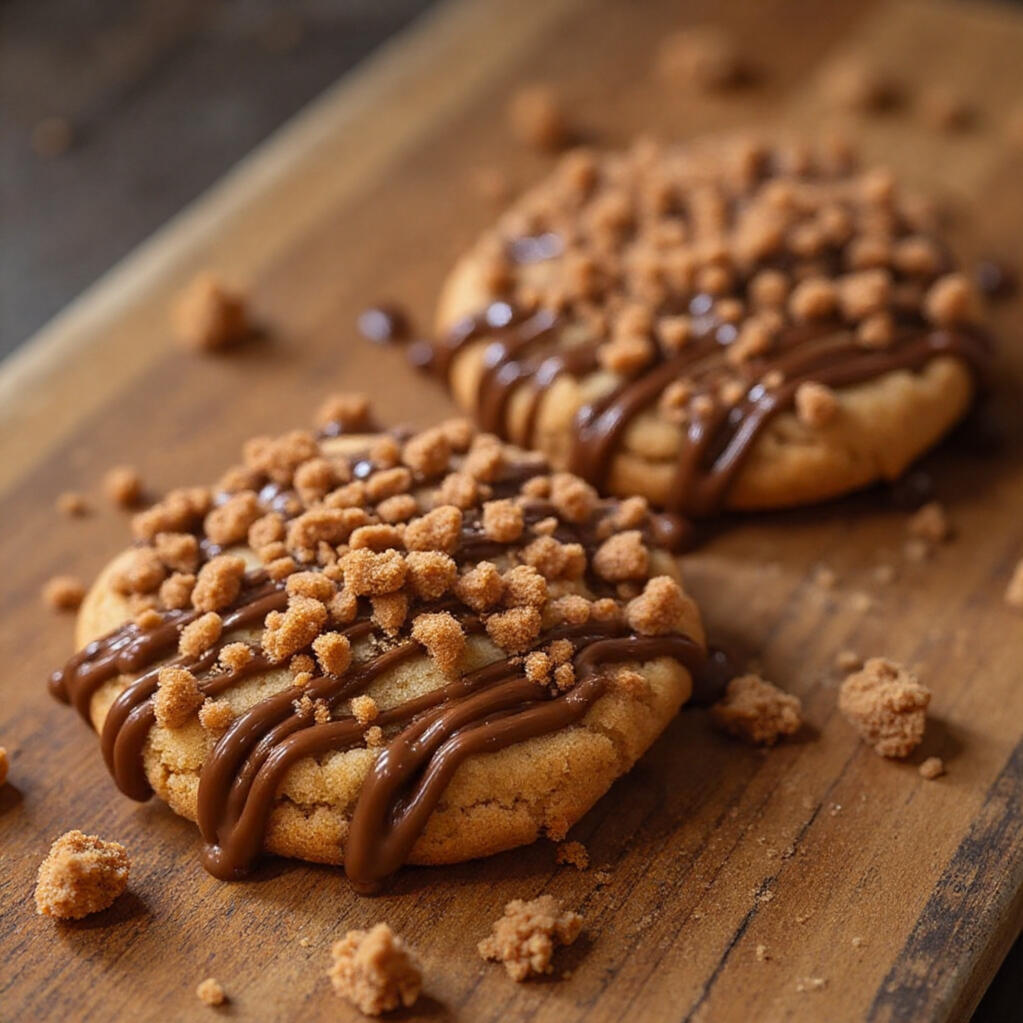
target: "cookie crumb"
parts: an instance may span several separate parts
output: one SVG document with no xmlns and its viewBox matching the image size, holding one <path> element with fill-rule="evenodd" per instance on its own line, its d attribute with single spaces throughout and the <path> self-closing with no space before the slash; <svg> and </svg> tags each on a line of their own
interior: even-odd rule
<svg viewBox="0 0 1023 1023">
<path fill-rule="evenodd" d="M 556 853 L 556 863 L 563 865 L 571 865 L 580 870 L 586 870 L 589 865 L 589 853 L 583 844 L 577 841 L 559 843 Z"/>
<path fill-rule="evenodd" d="M 836 669 L 844 674 L 848 674 L 861 668 L 863 664 L 863 659 L 854 651 L 848 649 L 844 649 L 835 654 L 834 664 Z"/>
<path fill-rule="evenodd" d="M 865 944 L 865 939 L 859 936 L 855 936 L 851 938 L 851 943 L 854 948 L 862 948 Z"/>
<path fill-rule="evenodd" d="M 152 703 L 156 721 L 159 726 L 170 728 L 178 728 L 185 724 L 202 705 L 204 697 L 192 672 L 182 667 L 166 666 L 159 669 L 157 690 L 152 699 Z"/>
<path fill-rule="evenodd" d="M 505 906 L 504 915 L 492 925 L 492 933 L 480 941 L 477 947 L 482 958 L 502 962 L 509 976 L 516 981 L 524 981 L 529 977 L 552 973 L 551 959 L 557 945 L 572 945 L 582 929 L 582 918 L 578 913 L 564 910 L 560 902 L 551 895 L 543 895 L 532 901 L 512 900 Z"/>
<path fill-rule="evenodd" d="M 755 951 L 757 962 L 764 962 L 770 959 L 770 955 L 767 946 L 763 944 L 757 944 Z"/>
<path fill-rule="evenodd" d="M 511 130 L 519 141 L 537 150 L 551 152 L 562 148 L 569 142 L 571 134 L 567 118 L 557 92 L 548 85 L 534 84 L 519 88 L 509 103 L 508 114 Z"/>
<path fill-rule="evenodd" d="M 199 711 L 199 720 L 203 728 L 214 734 L 220 734 L 227 730 L 234 720 L 234 712 L 229 703 L 224 699 L 217 700 L 206 698 Z"/>
<path fill-rule="evenodd" d="M 69 575 L 60 575 L 51 578 L 44 585 L 42 589 L 42 597 L 44 601 L 51 609 L 64 611 L 77 609 L 84 598 L 86 590 L 85 585 L 76 577 Z"/>
<path fill-rule="evenodd" d="M 108 908 L 126 888 L 131 864 L 126 849 L 119 843 L 106 841 L 73 829 L 59 837 L 53 844 L 38 871 L 35 895 L 37 913 L 61 919 L 78 919 Z"/>
<path fill-rule="evenodd" d="M 907 756 L 922 741 L 926 723 L 926 712 L 932 694 L 902 665 L 884 658 L 870 658 L 862 670 L 849 676 L 842 684 L 839 695 L 839 710 L 859 732 L 860 737 L 880 755 L 898 758 Z"/>
<path fill-rule="evenodd" d="M 223 623 L 220 615 L 215 612 L 207 612 L 198 617 L 183 628 L 180 635 L 178 649 L 183 656 L 191 658 L 196 658 L 215 644 L 220 638 L 222 631 Z"/>
<path fill-rule="evenodd" d="M 805 977 L 799 979 L 796 984 L 796 991 L 799 993 L 806 993 L 820 991 L 826 986 L 827 982 L 826 978 L 818 977 Z"/>
<path fill-rule="evenodd" d="M 75 491 L 65 491 L 58 495 L 55 501 L 55 508 L 60 514 L 70 517 L 82 517 L 88 514 L 91 510 L 88 500 L 82 493 Z"/>
<path fill-rule="evenodd" d="M 337 994 L 347 999 L 366 1015 L 378 1016 L 385 1012 L 414 1005 L 422 988 L 421 972 L 405 943 L 384 923 L 379 923 L 369 930 L 351 930 L 331 947 L 332 962 L 328 975 Z"/>
<path fill-rule="evenodd" d="M 893 582 L 896 576 L 896 572 L 893 565 L 887 563 L 883 563 L 874 567 L 872 573 L 872 577 L 875 583 L 879 585 L 886 586 Z"/>
<path fill-rule="evenodd" d="M 907 529 L 911 536 L 933 544 L 943 543 L 951 537 L 952 531 L 944 506 L 940 502 L 934 501 L 924 505 L 911 516 L 907 524 Z"/>
<path fill-rule="evenodd" d="M 828 70 L 823 81 L 823 94 L 833 106 L 858 113 L 873 114 L 887 110 L 896 105 L 900 99 L 900 89 L 893 79 L 885 72 L 860 59 L 850 57 L 834 64 Z"/>
<path fill-rule="evenodd" d="M 142 492 L 142 483 L 140 475 L 131 465 L 119 465 L 111 468 L 104 474 L 102 484 L 104 492 L 111 503 L 121 507 L 132 507 L 139 502 Z"/>
<path fill-rule="evenodd" d="M 458 663 L 465 649 L 466 643 L 465 632 L 457 618 L 445 611 L 441 612 L 420 614 L 414 619 L 411 632 L 412 638 L 421 644 L 440 669 L 446 675 L 454 675 L 457 671 Z"/>
<path fill-rule="evenodd" d="M 206 271 L 197 275 L 179 295 L 172 310 L 173 325 L 180 342 L 196 350 L 209 351 L 223 348 L 239 341 L 250 333 L 250 325 L 245 302 L 241 294 L 230 288 L 214 272 Z"/>
<path fill-rule="evenodd" d="M 933 756 L 925 759 L 918 767 L 919 774 L 926 780 L 934 780 L 941 776 L 945 773 L 945 766 L 943 760 L 939 757 Z"/>
<path fill-rule="evenodd" d="M 351 703 L 351 707 L 353 715 L 359 724 L 369 724 L 375 720 L 379 715 L 379 709 L 375 700 L 370 696 L 364 694 L 352 698 Z"/>
<path fill-rule="evenodd" d="M 711 718 L 716 725 L 727 733 L 753 744 L 772 746 L 783 736 L 795 734 L 802 725 L 801 703 L 798 698 L 781 690 L 756 674 L 748 674 L 731 680 L 727 685 L 725 697 L 711 707 Z"/>
<path fill-rule="evenodd" d="M 920 98 L 920 111 L 927 123 L 936 130 L 950 133 L 965 131 L 973 127 L 978 119 L 977 107 L 965 96 L 950 87 L 943 85 L 936 85 L 929 88 Z"/>
<path fill-rule="evenodd" d="M 801 422 L 812 428 L 822 428 L 832 422 L 838 413 L 839 405 L 835 392 L 828 387 L 809 380 L 799 385 L 795 397 L 796 413 Z"/>
<path fill-rule="evenodd" d="M 701 25 L 673 32 L 662 40 L 655 58 L 655 67 L 658 75 L 668 84 L 686 84 L 704 91 L 719 91 L 733 87 L 750 77 L 750 68 L 732 38 L 718 26 Z"/>
<path fill-rule="evenodd" d="M 218 1006 L 224 1004 L 227 1000 L 227 996 L 222 986 L 218 980 L 212 977 L 208 977 L 197 985 L 196 994 L 201 1001 L 206 1005 L 211 1006 Z"/>
<path fill-rule="evenodd" d="M 1014 609 L 1023 610 L 1023 558 L 1016 565 L 1009 583 L 1006 589 L 1004 597 L 1006 603 Z"/>
</svg>

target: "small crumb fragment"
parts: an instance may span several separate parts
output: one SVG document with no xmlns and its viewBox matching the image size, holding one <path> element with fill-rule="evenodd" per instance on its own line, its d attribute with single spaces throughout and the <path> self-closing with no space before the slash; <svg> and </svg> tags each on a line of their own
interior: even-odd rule
<svg viewBox="0 0 1023 1023">
<path fill-rule="evenodd" d="M 112 467 L 104 475 L 102 483 L 104 492 L 109 500 L 114 504 L 121 507 L 132 507 L 138 503 L 142 493 L 142 484 L 140 475 L 132 466 L 121 465 Z"/>
<path fill-rule="evenodd" d="M 812 428 L 822 428 L 832 422 L 838 413 L 839 403 L 834 391 L 824 385 L 812 381 L 808 381 L 799 385 L 795 397 L 796 413 L 801 422 Z"/>
<path fill-rule="evenodd" d="M 887 73 L 861 60 L 851 57 L 834 64 L 829 68 L 823 82 L 823 94 L 833 106 L 859 113 L 873 114 L 889 109 L 897 104 L 901 98 L 899 86 Z"/>
<path fill-rule="evenodd" d="M 839 708 L 848 721 L 858 730 L 860 737 L 880 755 L 891 757 L 905 757 L 917 747 L 923 738 L 926 722 L 926 711 L 931 698 L 931 692 L 920 683 L 914 675 L 901 665 L 884 658 L 870 658 L 862 670 L 848 677 L 842 684 L 839 695 Z"/>
<path fill-rule="evenodd" d="M 781 690 L 755 673 L 731 679 L 727 685 L 725 697 L 711 707 L 712 721 L 724 731 L 745 741 L 759 745 L 773 746 L 783 735 L 791 735 L 798 731 L 802 723 L 800 699 Z"/>
<path fill-rule="evenodd" d="M 933 780 L 941 776 L 945 773 L 945 766 L 943 760 L 939 757 L 933 756 L 925 759 L 918 767 L 919 774 L 926 780 Z"/>
<path fill-rule="evenodd" d="M 78 608 L 84 598 L 86 590 L 85 585 L 76 577 L 69 575 L 60 575 L 51 578 L 44 585 L 42 589 L 42 597 L 45 603 L 54 610 L 74 610 Z"/>
<path fill-rule="evenodd" d="M 854 948 L 862 948 L 865 944 L 865 939 L 860 936 L 855 936 L 851 939 L 851 943 Z"/>
<path fill-rule="evenodd" d="M 920 98 L 919 108 L 923 117 L 930 126 L 936 130 L 951 133 L 969 130 L 976 124 L 978 114 L 976 106 L 965 96 L 949 86 L 943 85 L 933 85 Z"/>
<path fill-rule="evenodd" d="M 78 830 L 71 830 L 57 839 L 39 868 L 35 892 L 37 913 L 61 919 L 79 919 L 109 907 L 126 888 L 130 869 L 130 859 L 123 845 L 85 834 Z"/>
<path fill-rule="evenodd" d="M 749 77 L 750 69 L 731 37 L 718 26 L 700 25 L 674 32 L 665 37 L 658 48 L 655 63 L 657 73 L 667 84 L 684 84 L 706 91 L 724 90 L 741 83 Z"/>
<path fill-rule="evenodd" d="M 873 570 L 872 575 L 874 582 L 883 586 L 888 585 L 894 581 L 896 574 L 894 566 L 887 563 L 883 563 L 876 566 Z"/>
<path fill-rule="evenodd" d="M 161 667 L 158 674 L 158 688 L 152 699 L 153 708 L 156 721 L 161 727 L 178 728 L 185 724 L 204 702 L 204 697 L 192 672 L 185 668 L 172 666 Z"/>
<path fill-rule="evenodd" d="M 199 999 L 205 1004 L 209 1006 L 218 1006 L 224 1004 L 227 1000 L 227 996 L 222 986 L 218 980 L 212 977 L 209 977 L 199 983 L 196 989 L 196 993 Z"/>
<path fill-rule="evenodd" d="M 55 502 L 55 508 L 60 514 L 70 517 L 83 517 L 91 511 L 87 498 L 78 491 L 65 491 L 58 495 Z"/>
<path fill-rule="evenodd" d="M 551 152 L 562 148 L 568 143 L 571 134 L 567 118 L 560 100 L 554 89 L 541 83 L 519 88 L 509 102 L 508 113 L 511 129 L 519 141 L 535 149 Z"/>
<path fill-rule="evenodd" d="M 179 296 L 172 311 L 174 329 L 182 342 L 193 349 L 205 351 L 217 350 L 238 342 L 250 333 L 249 319 L 243 296 L 229 287 L 214 273 L 207 271 L 196 276 Z"/>
<path fill-rule="evenodd" d="M 796 984 L 796 991 L 799 993 L 806 993 L 820 991 L 826 986 L 827 982 L 826 978 L 818 977 L 805 977 L 799 979 Z"/>
<path fill-rule="evenodd" d="M 1023 610 L 1023 558 L 1016 565 L 1012 576 L 1005 592 L 1005 602 L 1011 607 L 1018 610 Z"/>
<path fill-rule="evenodd" d="M 512 900 L 505 906 L 504 915 L 492 925 L 492 933 L 480 941 L 477 947 L 480 955 L 485 959 L 503 962 L 508 975 L 515 981 L 523 981 L 529 977 L 552 973 L 553 968 L 551 962 L 555 948 L 559 945 L 572 945 L 582 929 L 582 918 L 578 913 L 564 910 L 560 902 L 550 895 L 543 895 L 532 901 Z"/>
<path fill-rule="evenodd" d="M 770 957 L 770 955 L 766 945 L 762 944 L 757 944 L 755 952 L 757 961 L 762 962 L 767 961 Z"/>
<path fill-rule="evenodd" d="M 911 536 L 932 544 L 938 544 L 944 542 L 950 538 L 952 532 L 946 511 L 940 502 L 934 501 L 924 505 L 911 516 L 907 524 L 907 530 Z"/>
<path fill-rule="evenodd" d="M 337 994 L 347 999 L 366 1015 L 377 1016 L 400 1007 L 411 1007 L 419 996 L 422 985 L 421 972 L 405 943 L 384 923 L 379 923 L 369 930 L 352 930 L 333 945 L 331 952 L 333 963 L 327 974 Z"/>
<path fill-rule="evenodd" d="M 847 674 L 862 667 L 863 659 L 854 651 L 847 649 L 843 649 L 836 654 L 834 661 L 835 668 L 842 673 Z"/>
<path fill-rule="evenodd" d="M 582 842 L 574 841 L 560 843 L 557 847 L 556 854 L 556 863 L 573 866 L 580 870 L 586 870 L 589 865 L 589 854 Z"/>
</svg>

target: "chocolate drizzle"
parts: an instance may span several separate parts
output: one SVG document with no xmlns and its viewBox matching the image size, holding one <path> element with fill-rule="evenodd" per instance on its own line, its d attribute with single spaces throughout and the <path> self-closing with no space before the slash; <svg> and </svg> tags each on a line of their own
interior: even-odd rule
<svg viewBox="0 0 1023 1023">
<path fill-rule="evenodd" d="M 865 349 L 838 320 L 811 326 L 789 326 L 776 341 L 770 354 L 737 367 L 727 363 L 728 344 L 734 342 L 734 330 L 710 315 L 703 317 L 696 334 L 677 355 L 659 355 L 640 375 L 626 380 L 603 397 L 576 411 L 567 468 L 602 489 L 606 488 L 610 467 L 629 427 L 640 413 L 653 408 L 670 383 L 685 378 L 703 394 L 715 394 L 727 373 L 742 375 L 743 396 L 731 405 L 717 399 L 704 414 L 692 413 L 684 429 L 666 508 L 688 516 L 708 516 L 717 512 L 758 437 L 773 417 L 792 407 L 800 383 L 812 381 L 840 389 L 901 369 L 918 370 L 938 355 L 953 355 L 966 361 L 982 379 L 990 358 L 989 338 L 977 329 L 935 329 L 918 320 L 902 325 L 889 348 Z M 527 448 L 537 443 L 535 424 L 543 394 L 562 373 L 579 378 L 598 369 L 597 340 L 560 347 L 558 318 L 544 310 L 527 313 L 501 300 L 479 315 L 467 319 L 435 344 L 432 367 L 446 379 L 455 356 L 473 341 L 488 339 L 476 393 L 476 416 L 483 427 Z M 514 392 L 521 387 L 529 394 L 523 428 L 511 430 L 506 410 Z"/>
<path fill-rule="evenodd" d="M 578 724 L 608 686 L 608 669 L 617 664 L 672 656 L 695 676 L 705 660 L 702 647 L 684 635 L 637 636 L 620 620 L 592 621 L 579 625 L 556 625 L 535 640 L 535 649 L 562 639 L 571 642 L 576 681 L 565 693 L 527 679 L 521 657 L 509 656 L 379 713 L 374 722 L 389 735 L 358 795 L 344 851 L 345 870 L 358 891 L 372 891 L 405 862 L 456 770 L 467 758 Z M 262 851 L 270 819 L 288 771 L 300 761 L 364 745 L 367 725 L 344 711 L 344 705 L 383 675 L 423 652 L 411 638 L 380 643 L 367 601 L 360 600 L 355 621 L 340 630 L 356 647 L 357 659 L 342 677 L 324 675 L 281 690 L 240 714 L 214 744 L 200 772 L 196 817 L 203 843 L 202 862 L 209 872 L 225 880 L 244 878 Z M 256 643 L 250 659 L 240 668 L 226 669 L 218 664 L 219 650 L 241 631 L 259 628 L 268 613 L 286 607 L 287 591 L 260 572 L 248 577 L 235 605 L 224 612 L 221 642 L 194 659 L 176 655 L 179 630 L 198 615 L 192 611 L 164 611 L 162 624 L 145 632 L 131 622 L 88 645 L 51 679 L 51 690 L 89 719 L 91 699 L 104 684 L 122 674 L 137 675 L 112 701 L 100 730 L 103 756 L 119 789 L 132 798 L 146 801 L 152 793 L 145 765 L 146 744 L 155 720 L 153 705 L 161 667 L 171 663 L 191 670 L 203 695 L 216 699 L 245 678 L 276 667 Z M 455 561 L 470 565 L 508 548 L 485 538 L 477 515 L 466 514 Z M 482 632 L 483 622 L 467 608 L 451 597 L 419 605 L 417 612 L 449 611 L 469 634 Z M 586 525 L 560 524 L 556 535 L 595 550 L 603 508 Z M 510 492 L 539 470 L 540 463 L 528 461 L 513 467 L 493 487 L 495 494 Z M 554 511 L 548 502 L 536 498 L 525 506 L 526 523 L 536 523 Z M 671 530 L 671 526 L 652 520 L 646 530 L 649 540 Z M 595 577 L 586 580 L 593 593 L 608 592 L 608 585 Z M 315 713 L 325 703 L 330 720 Z"/>
</svg>

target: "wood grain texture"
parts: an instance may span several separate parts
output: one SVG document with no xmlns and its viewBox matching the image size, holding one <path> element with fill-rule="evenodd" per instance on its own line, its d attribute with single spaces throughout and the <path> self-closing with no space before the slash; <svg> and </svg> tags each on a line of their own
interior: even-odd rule
<svg viewBox="0 0 1023 1023">
<path fill-rule="evenodd" d="M 804 737 L 764 755 L 716 736 L 702 711 L 685 711 L 634 770 L 573 831 L 591 850 L 591 871 L 555 868 L 549 843 L 453 868 L 403 870 L 391 892 L 371 900 L 354 897 L 339 871 L 271 860 L 250 883 L 223 885 L 201 871 L 194 828 L 155 802 L 138 807 L 115 793 L 91 734 L 44 693 L 46 673 L 67 654 L 69 628 L 39 608 L 38 587 L 53 572 L 94 573 L 125 536 L 124 522 L 111 510 L 71 524 L 50 511 L 60 490 L 88 489 L 113 461 L 140 464 L 153 490 L 216 476 L 247 435 L 300 423 L 328 387 L 373 390 L 382 418 L 426 423 L 451 410 L 446 398 L 404 366 L 401 354 L 358 342 L 351 323 L 368 300 L 400 296 L 425 320 L 447 265 L 495 212 L 469 185 L 475 167 L 499 164 L 521 185 L 543 172 L 545 162 L 508 141 L 500 111 L 517 81 L 556 80 L 586 130 L 612 144 L 644 129 L 677 136 L 758 121 L 804 130 L 820 122 L 815 76 L 843 51 L 882 53 L 919 81 L 939 70 L 982 99 L 986 120 L 973 134 L 939 140 L 908 115 L 862 127 L 865 149 L 957 199 L 956 235 L 965 252 L 1013 254 L 1023 233 L 1022 159 L 1005 148 L 998 122 L 1023 91 L 1023 25 L 1010 10 L 895 3 L 799 3 L 694 3 L 689 18 L 715 15 L 761 55 L 768 73 L 762 87 L 734 98 L 666 97 L 648 75 L 651 47 L 679 17 L 674 3 L 566 0 L 530 5 L 449 3 L 352 81 L 340 85 L 71 309 L 0 375 L 0 555 L 3 559 L 0 740 L 12 753 L 11 781 L 0 792 L 0 1019 L 196 1019 L 195 983 L 213 973 L 233 997 L 227 1016 L 258 1020 L 358 1018 L 333 996 L 324 975 L 330 942 L 349 928 L 386 919 L 420 951 L 429 996 L 402 1018 L 480 1020 L 966 1019 L 1020 927 L 1023 842 L 1021 755 L 1023 624 L 1000 599 L 1023 542 L 1023 411 L 1010 383 L 1023 381 L 1023 332 L 1018 301 L 995 314 L 1006 349 L 992 406 L 1005 442 L 993 455 L 966 429 L 927 460 L 958 535 L 924 566 L 902 561 L 905 514 L 879 491 L 816 509 L 743 520 L 686 561 L 714 639 L 759 658 L 766 675 L 802 695 L 810 724 Z M 887 763 L 860 744 L 837 713 L 833 654 L 843 646 L 916 664 L 935 695 L 929 736 L 910 764 Z M 31 881 L 50 840 L 72 826 L 125 842 L 135 856 L 131 892 L 103 915 L 67 926 L 34 916 Z M 516 986 L 473 951 L 506 900 L 551 891 L 586 915 L 587 936 L 558 960 L 571 979 Z M 226 357 L 199 359 L 177 350 L 165 312 L 171 294 L 198 265 L 213 265 L 249 288 L 266 337 Z M 948 777 L 924 783 L 915 764 L 932 753 L 946 758 Z M 897 579 L 883 588 L 873 580 L 877 564 L 896 564 Z M 812 581 L 824 563 L 840 583 L 827 590 Z M 810 976 L 827 982 L 812 993 L 796 990 Z"/>
</svg>

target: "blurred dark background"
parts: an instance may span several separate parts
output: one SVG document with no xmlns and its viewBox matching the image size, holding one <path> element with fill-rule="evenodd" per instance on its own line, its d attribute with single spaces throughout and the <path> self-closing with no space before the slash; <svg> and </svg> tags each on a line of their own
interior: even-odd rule
<svg viewBox="0 0 1023 1023">
<path fill-rule="evenodd" d="M 212 183 L 284 121 L 427 8 L 430 0 L 119 0 L 0 0 L 0 357 L 10 352 L 113 264 Z M 1023 1019 L 1023 941 L 1017 943 L 975 1016 L 976 1023 L 1006 1023 Z"/>
<path fill-rule="evenodd" d="M 0 357 L 11 351 L 114 263 L 212 183 L 284 121 L 431 4 L 426 0 L 0 0 Z"/>
</svg>

